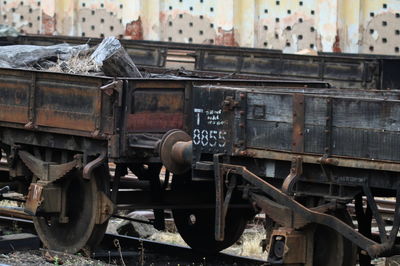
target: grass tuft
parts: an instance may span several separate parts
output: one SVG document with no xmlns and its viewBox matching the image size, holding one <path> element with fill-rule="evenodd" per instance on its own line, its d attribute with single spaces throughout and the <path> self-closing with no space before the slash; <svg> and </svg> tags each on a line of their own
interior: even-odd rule
<svg viewBox="0 0 400 266">
<path fill-rule="evenodd" d="M 90 59 L 90 56 L 83 56 L 79 54 L 76 54 L 69 59 L 65 61 L 58 60 L 57 64 L 54 66 L 50 67 L 47 71 L 54 72 L 58 72 L 72 74 L 76 74 L 87 75 L 101 72 L 100 66 L 99 66 Z"/>
</svg>

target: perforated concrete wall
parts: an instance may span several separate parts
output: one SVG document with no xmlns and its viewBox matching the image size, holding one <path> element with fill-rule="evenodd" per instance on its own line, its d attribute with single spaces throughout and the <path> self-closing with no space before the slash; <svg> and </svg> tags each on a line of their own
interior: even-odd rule
<svg viewBox="0 0 400 266">
<path fill-rule="evenodd" d="M 367 53 L 379 53 L 400 54 L 399 48 L 400 46 L 400 1 L 396 0 L 389 0 L 385 1 L 368 1 L 364 3 L 362 16 L 364 17 L 363 22 L 359 27 L 362 31 L 360 52 Z"/>
<path fill-rule="evenodd" d="M 210 44 L 278 49 L 288 52 L 294 52 L 305 49 L 311 49 L 320 51 L 400 55 L 400 0 L 228 0 L 18 0 L 2 0 L 0 4 L 0 23 L 12 25 L 23 33 L 40 34 L 70 35 L 92 37 L 118 36 L 122 38 Z"/>
<path fill-rule="evenodd" d="M 262 0 L 257 2 L 256 8 L 258 17 L 258 21 L 256 26 L 258 31 L 256 43 L 256 47 L 262 47 L 279 49 L 283 49 L 289 52 L 293 52 L 304 49 L 322 49 L 321 45 L 318 41 L 317 28 L 318 30 L 317 1 L 315 0 L 303 1 L 291 1 L 293 3 L 289 4 L 290 1 L 277 1 Z"/>
<path fill-rule="evenodd" d="M 189 1 L 165 0 L 161 2 L 161 18 L 162 22 L 161 33 L 161 40 L 166 41 L 213 44 L 216 37 L 215 26 L 216 6 L 217 0 L 195 1 Z"/>
<path fill-rule="evenodd" d="M 5 1 L 1 1 L 0 8 L 1 15 L 0 16 L 0 23 L 10 25 L 18 29 L 22 32 L 33 34 L 41 33 L 42 23 L 43 19 L 41 9 L 41 1 L 31 1 L 27 0 L 17 1 L 3 0 Z"/>
</svg>

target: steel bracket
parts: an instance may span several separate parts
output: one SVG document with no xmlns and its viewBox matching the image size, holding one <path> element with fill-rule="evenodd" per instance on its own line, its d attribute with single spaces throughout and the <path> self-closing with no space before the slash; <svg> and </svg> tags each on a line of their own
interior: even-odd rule
<svg viewBox="0 0 400 266">
<path fill-rule="evenodd" d="M 113 95 L 114 91 L 118 93 L 118 106 L 121 106 L 122 104 L 122 94 L 123 84 L 123 80 L 114 80 L 114 81 L 101 87 L 100 86 L 100 90 L 104 91 L 104 93 L 110 96 Z"/>
<path fill-rule="evenodd" d="M 273 265 L 278 265 L 299 264 L 304 265 L 308 260 L 309 254 L 307 249 L 308 243 L 307 238 L 308 240 L 307 232 L 301 232 L 288 228 L 280 228 L 273 231 L 271 237 L 269 247 L 268 257 L 267 262 Z"/>
<path fill-rule="evenodd" d="M 224 111 L 228 111 L 233 110 L 233 109 L 238 107 L 240 104 L 240 102 L 234 100 L 233 96 L 227 96 L 224 100 L 222 106 L 223 104 L 223 109 Z"/>
<path fill-rule="evenodd" d="M 24 211 L 29 214 L 32 215 L 36 215 L 37 210 L 41 204 L 41 203 L 43 199 L 42 195 L 43 193 L 44 184 L 35 183 L 31 183 L 33 184 L 30 184 L 29 190 L 25 204 Z"/>
<path fill-rule="evenodd" d="M 69 172 L 75 168 L 82 168 L 82 155 L 76 155 L 73 161 L 68 162 L 63 164 L 59 164 L 55 163 L 42 161 L 31 154 L 25 151 L 19 151 L 18 154 L 20 158 L 31 172 L 38 178 L 43 181 L 52 182 L 56 181 L 64 176 Z"/>
<path fill-rule="evenodd" d="M 289 174 L 285 179 L 282 185 L 282 191 L 288 195 L 292 195 L 293 193 L 293 187 L 294 185 L 301 175 L 303 170 L 302 169 L 302 157 L 298 156 L 298 157 L 293 158 L 291 165 L 291 169 Z"/>
<path fill-rule="evenodd" d="M 106 152 L 102 152 L 99 156 L 99 157 L 92 161 L 87 164 L 86 165 L 83 170 L 83 178 L 89 180 L 92 176 L 93 170 L 101 165 L 105 162 L 106 158 Z"/>
<path fill-rule="evenodd" d="M 110 96 L 112 95 L 114 91 L 115 91 L 119 93 L 121 92 L 123 85 L 123 81 L 121 80 L 116 80 L 112 82 L 101 87 L 99 88 L 106 94 Z"/>
<path fill-rule="evenodd" d="M 226 193 L 224 193 L 224 178 L 225 174 L 219 166 L 220 164 L 219 159 L 225 154 L 214 154 L 214 167 L 215 187 L 216 197 L 215 220 L 215 240 L 220 241 L 224 241 L 225 222 L 226 216 L 233 191 L 236 186 L 236 178 L 234 175 L 230 180 Z"/>
<path fill-rule="evenodd" d="M 284 227 L 290 228 L 299 229 L 303 227 L 309 223 L 306 219 L 298 215 L 291 209 L 287 207 L 277 203 L 271 200 L 266 197 L 250 192 L 250 198 L 254 201 L 255 205 L 262 209 L 265 214 L 278 224 Z"/>
</svg>

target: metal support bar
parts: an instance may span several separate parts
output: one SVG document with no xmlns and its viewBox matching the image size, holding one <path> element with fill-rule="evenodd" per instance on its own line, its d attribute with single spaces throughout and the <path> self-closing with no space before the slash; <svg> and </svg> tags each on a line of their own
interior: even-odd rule
<svg viewBox="0 0 400 266">
<path fill-rule="evenodd" d="M 157 163 L 149 165 L 147 169 L 141 164 L 134 164 L 130 165 L 130 170 L 140 179 L 149 180 L 150 184 L 151 196 L 151 202 L 155 203 L 156 202 L 163 202 L 164 192 L 161 183 L 159 175 L 161 170 L 162 164 Z M 154 208 L 153 210 L 155 219 L 154 223 L 154 227 L 158 230 L 165 230 L 165 214 L 163 209 L 159 208 Z"/>
<path fill-rule="evenodd" d="M 225 220 L 230 202 L 232 195 L 233 192 L 235 188 L 237 183 L 236 176 L 232 176 L 229 183 L 227 192 L 226 193 L 225 199 L 223 203 L 222 216 L 222 220 L 225 221 Z"/>
<path fill-rule="evenodd" d="M 222 208 L 220 212 L 219 213 L 218 221 L 221 223 L 214 228 L 216 228 L 215 235 L 215 239 L 218 241 L 224 241 L 225 221 L 228 209 L 232 195 L 233 191 L 236 186 L 236 178 L 237 177 L 233 176 L 230 181 L 227 192 L 226 193 L 225 199 L 222 203 Z M 217 223 L 217 218 L 216 221 Z"/>
<path fill-rule="evenodd" d="M 396 201 L 394 217 L 394 222 L 393 220 L 392 228 L 387 242 L 382 244 L 381 245 L 385 247 L 385 251 L 390 249 L 393 248 L 395 242 L 400 226 L 400 190 L 399 186 L 397 186 Z"/>
<path fill-rule="evenodd" d="M 220 161 L 219 163 L 220 157 L 224 154 L 213 154 L 214 169 L 215 191 L 215 239 L 218 241 L 222 241 L 224 240 L 224 236 L 225 220 L 223 216 L 223 181 L 224 183 L 223 177 L 221 174 Z"/>
<path fill-rule="evenodd" d="M 379 211 L 376 203 L 369 187 L 365 184 L 363 186 L 364 195 L 365 194 L 367 198 L 368 204 L 377 223 L 379 231 L 380 237 L 380 239 L 382 243 L 386 241 L 387 241 L 387 233 L 385 228 L 385 224 Z"/>
<path fill-rule="evenodd" d="M 116 167 L 113 180 L 113 184 L 111 198 L 112 202 L 117 203 L 117 197 L 119 184 L 121 176 L 125 176 L 127 173 L 127 169 L 126 165 L 122 164 L 117 164 Z"/>
<path fill-rule="evenodd" d="M 31 80 L 31 84 L 29 90 L 29 103 L 28 116 L 29 122 L 23 126 L 27 129 L 35 129 L 36 127 L 36 89 L 37 91 L 36 84 L 36 74 L 34 71 L 32 74 Z"/>
<path fill-rule="evenodd" d="M 241 151 L 245 149 L 247 146 L 247 131 L 246 133 L 247 127 L 247 105 L 248 107 L 247 98 L 247 93 L 242 91 L 239 93 L 238 102 L 238 106 L 240 118 L 240 125 L 239 123 L 240 129 L 238 137 L 239 141 L 238 140 L 239 147 Z"/>
<path fill-rule="evenodd" d="M 154 223 L 150 221 L 148 221 L 132 218 L 124 216 L 116 215 L 112 215 L 112 217 L 116 218 L 130 221 L 144 224 L 153 225 L 154 225 Z"/>
<path fill-rule="evenodd" d="M 373 237 L 372 236 L 371 230 L 372 220 L 372 213 L 371 209 L 368 205 L 364 213 L 363 203 L 363 199 L 361 194 L 358 194 L 355 198 L 355 210 L 358 227 L 358 231 L 365 236 L 369 238 Z M 359 264 L 362 266 L 367 266 L 371 265 L 371 257 L 366 254 L 363 254 L 363 252 L 359 251 Z"/>
<path fill-rule="evenodd" d="M 152 197 L 155 202 L 162 202 L 163 196 L 163 192 L 161 183 L 159 175 L 161 170 L 161 165 L 156 165 L 154 166 L 149 168 L 148 171 L 151 171 L 147 174 L 149 175 L 151 190 L 153 195 Z M 155 219 L 154 221 L 154 225 L 152 226 L 158 230 L 165 230 L 165 213 L 163 209 L 162 209 L 157 208 L 153 209 Z"/>
<path fill-rule="evenodd" d="M 304 106 L 304 94 L 295 93 L 294 95 L 293 93 L 293 120 L 292 124 L 293 128 L 292 137 L 292 151 L 296 153 L 303 153 L 304 151 L 304 121 L 305 117 Z"/>
<path fill-rule="evenodd" d="M 329 97 L 325 100 L 327 101 L 326 110 L 326 115 L 325 120 L 326 118 L 325 129 L 325 153 L 323 157 L 326 158 L 327 158 L 331 155 L 332 151 L 332 124 L 333 116 L 332 118 L 333 112 L 333 99 L 330 97 Z"/>
</svg>

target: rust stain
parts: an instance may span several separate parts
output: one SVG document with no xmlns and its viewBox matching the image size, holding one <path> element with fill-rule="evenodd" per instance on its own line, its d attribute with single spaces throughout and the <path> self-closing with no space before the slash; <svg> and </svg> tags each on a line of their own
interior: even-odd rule
<svg viewBox="0 0 400 266">
<path fill-rule="evenodd" d="M 216 45 L 231 46 L 239 46 L 239 45 L 235 40 L 235 36 L 234 31 L 233 29 L 228 31 L 223 30 L 222 28 L 218 28 L 217 35 L 215 41 Z"/>
<path fill-rule="evenodd" d="M 164 22 L 167 21 L 168 15 L 164 12 L 160 12 L 159 14 L 159 18 L 160 22 Z"/>
<path fill-rule="evenodd" d="M 332 51 L 336 53 L 341 53 L 342 51 L 340 46 L 340 42 L 339 33 L 338 31 L 335 37 L 335 41 L 332 47 Z"/>
<path fill-rule="evenodd" d="M 183 122 L 184 118 L 183 113 L 175 113 L 153 112 L 142 112 L 138 113 L 129 115 L 128 119 L 127 128 L 128 132 L 163 132 L 167 131 L 171 129 L 183 129 Z"/>
<path fill-rule="evenodd" d="M 27 199 L 25 205 L 25 211 L 30 214 L 35 215 L 37 210 L 39 207 L 43 199 L 42 195 L 43 193 L 43 185 L 38 184 L 34 183 L 31 183 L 31 184 L 28 191 Z"/>
<path fill-rule="evenodd" d="M 159 92 L 153 92 L 139 92 L 135 93 L 134 107 L 134 111 L 139 113 L 144 111 L 159 112 L 171 113 L 178 112 L 182 112 L 184 103 L 183 100 L 183 93 L 181 92 L 175 93 L 171 93 L 165 92 L 162 94 Z"/>
<path fill-rule="evenodd" d="M 24 124 L 28 122 L 28 107 L 14 106 L 10 106 L 0 105 L 0 120 L 6 122 L 20 123 Z"/>
<path fill-rule="evenodd" d="M 42 12 L 42 20 L 43 30 L 43 34 L 48 35 L 52 35 L 56 30 L 56 14 L 53 15 L 55 16 L 50 16 L 48 15 L 44 12 Z"/>
<path fill-rule="evenodd" d="M 42 126 L 58 128 L 86 131 L 92 132 L 95 131 L 95 120 L 93 116 L 80 113 L 65 112 L 53 110 L 38 108 L 36 116 L 37 125 Z"/>
<path fill-rule="evenodd" d="M 129 38 L 133 40 L 143 40 L 143 28 L 141 19 L 140 17 L 136 20 L 131 22 L 126 25 L 125 33 L 124 35 Z"/>
</svg>

